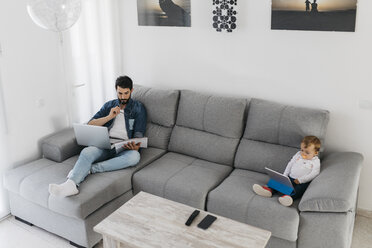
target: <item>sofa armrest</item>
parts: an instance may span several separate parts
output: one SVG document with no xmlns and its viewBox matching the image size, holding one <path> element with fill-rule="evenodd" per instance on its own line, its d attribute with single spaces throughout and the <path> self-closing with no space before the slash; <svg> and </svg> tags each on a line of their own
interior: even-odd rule
<svg viewBox="0 0 372 248">
<path fill-rule="evenodd" d="M 323 159 L 321 163 L 321 172 L 310 184 L 303 196 L 299 204 L 299 211 L 325 212 L 345 212 L 354 210 L 357 198 L 357 194 L 361 169 L 362 167 L 363 156 L 361 154 L 352 152 L 344 152 L 342 153 L 334 153 L 330 154 Z"/>
<path fill-rule="evenodd" d="M 44 157 L 52 160 L 57 162 L 61 162 L 72 156 L 79 154 L 83 147 L 78 145 L 72 128 L 68 128 L 61 131 L 55 133 L 41 140 L 41 145 L 42 153 Z"/>
</svg>

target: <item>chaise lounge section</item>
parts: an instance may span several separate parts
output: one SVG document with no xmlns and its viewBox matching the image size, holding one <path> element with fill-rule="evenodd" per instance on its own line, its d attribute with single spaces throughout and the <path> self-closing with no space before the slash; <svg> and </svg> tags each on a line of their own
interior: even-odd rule
<svg viewBox="0 0 372 248">
<path fill-rule="evenodd" d="M 50 196 L 48 192 L 48 184 L 53 183 L 61 183 L 65 181 L 68 173 L 73 167 L 83 147 L 77 145 L 73 130 L 65 129 L 42 140 L 41 145 L 43 158 L 8 171 L 4 177 L 4 184 L 9 193 L 11 213 L 19 218 L 67 239 L 77 247 L 92 247 L 102 239 L 101 235 L 93 231 L 93 227 L 127 201 L 133 197 L 132 184 L 132 175 L 138 170 L 165 154 L 171 131 L 175 121 L 179 97 L 179 90 L 158 90 L 142 87 L 136 87 L 136 97 L 145 98 L 144 103 L 149 114 L 146 134 L 149 138 L 149 148 L 140 150 L 141 160 L 136 166 L 117 171 L 89 175 L 79 188 L 80 194 L 64 198 Z M 163 107 L 158 109 L 153 107 L 158 105 Z"/>
</svg>

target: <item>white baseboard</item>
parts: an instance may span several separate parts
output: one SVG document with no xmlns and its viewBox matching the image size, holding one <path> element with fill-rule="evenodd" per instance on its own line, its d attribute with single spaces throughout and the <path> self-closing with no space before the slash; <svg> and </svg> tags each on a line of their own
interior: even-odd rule
<svg viewBox="0 0 372 248">
<path fill-rule="evenodd" d="M 10 217 L 11 215 L 12 214 L 7 214 L 7 215 L 1 218 L 0 217 L 0 222 Z"/>
<path fill-rule="evenodd" d="M 372 211 L 358 208 L 357 211 L 357 213 L 358 215 L 370 218 L 372 218 Z"/>
</svg>

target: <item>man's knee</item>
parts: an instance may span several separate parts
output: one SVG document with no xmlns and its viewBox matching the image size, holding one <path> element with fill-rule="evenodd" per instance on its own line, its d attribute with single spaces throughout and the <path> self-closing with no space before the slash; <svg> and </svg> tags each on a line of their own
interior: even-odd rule
<svg viewBox="0 0 372 248">
<path fill-rule="evenodd" d="M 136 164 L 140 161 L 140 154 L 139 152 L 135 150 L 130 150 L 132 151 L 128 151 L 129 155 L 128 160 L 130 160 L 131 164 L 135 165 Z"/>
<path fill-rule="evenodd" d="M 90 146 L 85 148 L 81 151 L 80 156 L 89 157 L 96 153 L 97 151 L 98 153 L 100 149 L 96 147 L 92 146 Z"/>
</svg>

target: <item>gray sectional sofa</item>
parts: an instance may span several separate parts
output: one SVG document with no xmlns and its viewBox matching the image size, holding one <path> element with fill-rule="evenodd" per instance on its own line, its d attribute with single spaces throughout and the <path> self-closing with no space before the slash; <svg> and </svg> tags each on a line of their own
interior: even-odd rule
<svg viewBox="0 0 372 248">
<path fill-rule="evenodd" d="M 294 153 L 298 151 L 302 137 L 306 135 L 315 135 L 324 141 L 329 115 L 327 111 L 288 106 L 260 99 L 233 98 L 211 95 L 185 90 L 162 90 L 136 86 L 133 94 L 134 98 L 144 103 L 148 113 L 147 135 L 149 139 L 149 148 L 141 150 L 141 159 L 139 164 L 134 167 L 118 171 L 90 175 L 80 187 L 80 194 L 65 198 L 56 198 L 48 194 L 48 184 L 64 182 L 67 174 L 73 166 L 82 148 L 76 144 L 72 129 L 66 129 L 43 139 L 41 145 L 43 157 L 35 161 L 8 171 L 4 178 L 4 183 L 9 192 L 11 211 L 17 217 L 70 240 L 73 244 L 86 247 L 93 247 L 102 237 L 93 231 L 94 226 L 140 191 L 144 191 L 239 221 L 271 231 L 272 236 L 267 247 L 350 247 L 356 207 L 359 178 L 363 158 L 359 153 L 350 152 L 326 154 L 322 152 L 322 163 L 320 175 L 314 179 L 301 199 L 296 201 L 292 207 L 285 207 L 279 204 L 276 197 L 266 198 L 255 195 L 252 190 L 253 183 L 265 184 L 269 177 L 263 172 L 266 166 L 282 172 Z"/>
</svg>

